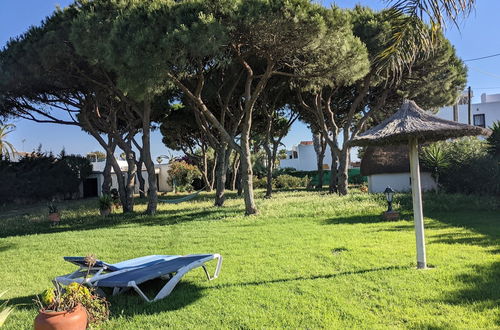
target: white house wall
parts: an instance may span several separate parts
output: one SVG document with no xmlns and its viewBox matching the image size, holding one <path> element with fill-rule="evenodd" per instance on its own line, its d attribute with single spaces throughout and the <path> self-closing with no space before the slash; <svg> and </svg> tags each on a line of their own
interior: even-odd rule
<svg viewBox="0 0 500 330">
<path fill-rule="evenodd" d="M 500 121 L 500 102 L 490 102 L 486 103 L 471 104 L 471 124 L 474 124 L 473 117 L 477 114 L 485 114 L 485 125 L 487 128 L 492 126 L 494 121 Z M 468 104 L 458 105 L 458 122 L 468 124 Z M 436 115 L 441 118 L 449 120 L 453 120 L 453 106 L 441 108 Z"/>
<path fill-rule="evenodd" d="M 410 173 L 406 173 L 377 174 L 368 176 L 368 188 L 370 193 L 382 193 L 388 185 L 397 192 L 407 192 L 411 190 Z M 426 191 L 431 190 L 435 190 L 437 186 L 434 180 L 429 172 L 421 172 L 421 182 L 422 190 Z"/>
<path fill-rule="evenodd" d="M 165 163 L 165 165 L 155 168 L 155 172 L 159 175 L 158 180 L 158 192 L 167 192 L 172 191 L 172 187 L 168 183 L 168 167 Z M 97 191 L 99 196 L 103 195 L 102 194 L 102 186 L 104 178 L 103 173 L 94 173 L 88 177 L 91 178 L 97 178 Z M 117 175 L 113 172 L 111 175 L 112 182 L 111 189 L 118 189 Z M 148 175 L 147 171 L 143 170 L 142 175 L 145 181 L 145 191 L 146 193 L 149 187 L 148 180 Z M 134 193 L 139 194 L 139 183 L 137 179 L 135 182 Z M 127 176 L 126 171 L 125 174 L 125 179 Z"/>
<path fill-rule="evenodd" d="M 317 170 L 317 158 L 316 153 L 314 149 L 314 145 L 310 144 L 299 144 L 296 148 L 298 158 L 290 159 L 286 159 L 280 160 L 280 168 L 293 168 L 300 171 L 313 171 Z M 331 153 L 328 144 L 325 151 L 325 156 L 322 164 L 327 164 L 329 168 L 331 164 Z"/>
</svg>

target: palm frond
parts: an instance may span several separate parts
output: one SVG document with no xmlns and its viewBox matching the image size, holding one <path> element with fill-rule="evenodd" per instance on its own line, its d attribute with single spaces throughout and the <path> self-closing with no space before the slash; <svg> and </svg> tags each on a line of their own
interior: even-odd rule
<svg viewBox="0 0 500 330">
<path fill-rule="evenodd" d="M 2 327 L 10 313 L 12 312 L 14 308 L 12 307 L 6 307 L 7 303 L 8 302 L 5 302 L 0 305 L 0 328 Z M 0 298 L 4 295 L 5 295 L 7 291 L 5 291 L 0 293 Z"/>
<path fill-rule="evenodd" d="M 393 35 L 392 39 L 388 47 L 377 57 L 377 61 L 381 63 L 380 67 L 386 67 L 393 77 L 392 78 L 397 80 L 404 68 L 410 67 L 418 56 L 431 56 L 438 41 L 437 34 L 441 32 L 446 26 L 447 22 L 451 22 L 458 28 L 459 19 L 467 17 L 475 7 L 476 0 L 385 0 L 390 6 L 389 13 L 389 17 L 392 21 Z"/>
</svg>

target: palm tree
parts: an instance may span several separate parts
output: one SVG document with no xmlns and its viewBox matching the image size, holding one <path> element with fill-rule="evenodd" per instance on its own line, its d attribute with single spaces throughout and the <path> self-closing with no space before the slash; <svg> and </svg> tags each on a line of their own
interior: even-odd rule
<svg viewBox="0 0 500 330">
<path fill-rule="evenodd" d="M 14 157 L 15 149 L 14 147 L 10 142 L 6 141 L 6 136 L 10 133 L 15 130 L 15 125 L 13 124 L 7 124 L 5 125 L 0 125 L 0 159 L 4 158 L 9 159 L 11 154 Z"/>
<path fill-rule="evenodd" d="M 391 5 L 390 9 L 392 13 L 391 18 L 397 23 L 393 25 L 395 30 L 394 36 L 392 42 L 379 56 L 379 60 L 388 62 L 389 66 L 393 68 L 396 73 L 406 66 L 411 64 L 422 51 L 430 55 L 439 39 L 436 34 L 441 31 L 446 27 L 447 23 L 451 23 L 458 28 L 458 20 L 467 16 L 475 7 L 476 0 L 384 0 Z M 430 29 L 423 23 L 425 22 L 429 23 Z"/>
</svg>

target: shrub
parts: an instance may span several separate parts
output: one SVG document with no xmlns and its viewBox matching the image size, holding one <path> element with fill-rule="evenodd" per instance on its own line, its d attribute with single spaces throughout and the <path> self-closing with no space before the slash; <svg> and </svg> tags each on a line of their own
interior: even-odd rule
<svg viewBox="0 0 500 330">
<path fill-rule="evenodd" d="M 19 160 L 18 162 L 0 161 L 0 176 L 2 179 L 2 185 L 0 185 L 0 200 L 8 202 L 14 201 L 25 202 L 32 202 L 57 198 L 71 199 L 79 195 L 79 188 L 80 184 L 91 172 L 92 168 L 89 161 L 83 157 L 71 155 L 62 155 L 56 158 L 51 154 L 36 152 Z"/>
<path fill-rule="evenodd" d="M 282 175 L 279 175 L 275 180 L 275 184 L 276 188 L 285 189 L 295 188 L 300 187 L 306 187 L 309 180 L 307 176 L 305 178 L 301 178 L 285 174 Z"/>
<path fill-rule="evenodd" d="M 169 178 L 169 183 L 173 186 L 175 186 L 178 191 L 190 191 L 194 188 L 192 188 L 193 179 L 201 177 L 201 173 L 197 167 L 193 165 L 189 164 L 184 161 L 175 161 L 170 163 L 168 172 Z"/>
<path fill-rule="evenodd" d="M 265 177 L 261 178 L 258 178 L 258 177 L 254 175 L 253 178 L 253 187 L 256 188 L 266 188 L 267 182 L 266 178 Z"/>
<path fill-rule="evenodd" d="M 500 170 L 498 162 L 488 151 L 489 145 L 485 142 L 473 137 L 468 137 L 449 141 L 443 141 L 432 144 L 428 147 L 424 148 L 423 157 L 423 162 L 434 168 L 434 175 L 439 174 L 440 185 L 448 192 L 453 193 L 478 194 L 500 194 Z M 439 159 L 435 158 L 439 155 Z"/>
</svg>

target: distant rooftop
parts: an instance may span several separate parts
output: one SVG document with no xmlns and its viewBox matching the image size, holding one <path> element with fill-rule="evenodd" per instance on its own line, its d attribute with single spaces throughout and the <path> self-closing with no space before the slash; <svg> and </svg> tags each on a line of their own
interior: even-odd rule
<svg viewBox="0 0 500 330">
<path fill-rule="evenodd" d="M 500 102 L 500 94 L 488 94 L 484 93 L 482 94 L 481 95 L 481 103 L 487 103 Z"/>
</svg>

